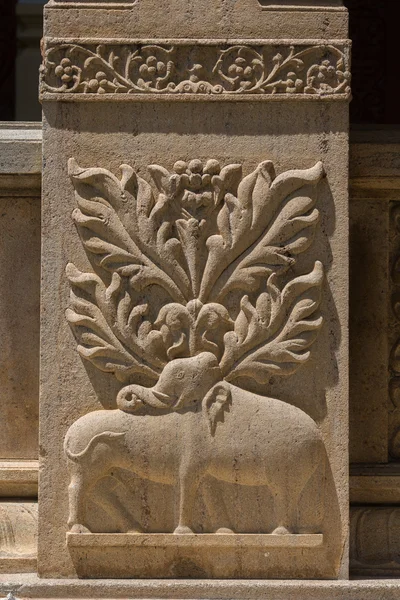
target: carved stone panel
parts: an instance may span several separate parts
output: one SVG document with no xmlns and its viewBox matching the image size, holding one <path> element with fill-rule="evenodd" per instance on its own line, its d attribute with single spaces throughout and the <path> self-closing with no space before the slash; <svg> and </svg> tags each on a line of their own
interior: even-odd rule
<svg viewBox="0 0 400 600">
<path fill-rule="evenodd" d="M 388 371 L 387 367 L 389 359 L 388 345 L 389 317 L 390 309 L 386 300 L 389 296 L 390 282 L 388 253 L 389 215 L 389 205 L 384 199 L 363 197 L 357 198 L 353 192 L 350 203 L 350 397 L 350 462 L 355 463 L 386 463 L 388 459 Z"/>
<path fill-rule="evenodd" d="M 319 221 L 315 189 L 325 173 L 321 162 L 306 170 L 289 170 L 276 177 L 272 161 L 264 161 L 244 177 L 241 163 L 222 166 L 217 159 L 177 161 L 170 172 L 160 164 L 147 167 L 155 188 L 126 165 L 121 165 L 122 179 L 102 168 L 82 168 L 71 158 L 68 166 L 78 205 L 72 215 L 94 272 L 82 272 L 70 262 L 65 269 L 71 288 L 70 306 L 65 313 L 78 341 L 78 353 L 101 371 L 113 373 L 124 385 L 117 394 L 115 410 L 91 412 L 77 420 L 67 432 L 64 447 L 70 471 L 69 506 L 69 546 L 75 549 L 74 535 L 90 532 L 86 496 L 100 480 L 119 468 L 148 481 L 177 487 L 177 495 L 170 508 L 174 513 L 171 533 L 189 535 L 208 531 L 229 536 L 215 539 L 228 555 L 234 545 L 234 513 L 221 509 L 224 499 L 214 481 L 235 486 L 262 487 L 272 513 L 262 530 L 275 538 L 254 538 L 257 550 L 270 545 L 272 555 L 277 543 L 293 556 L 300 547 L 303 555 L 322 544 L 324 503 L 336 504 L 326 452 L 318 426 L 304 411 L 276 399 L 247 392 L 244 377 L 265 385 L 272 376 L 288 377 L 309 360 L 313 344 L 324 322 L 319 310 L 324 279 L 323 263 L 316 261 L 311 271 L 299 276 L 292 276 L 298 257 L 310 247 Z M 117 503 L 108 502 L 108 510 L 121 533 L 153 531 L 156 505 L 151 506 L 147 524 L 129 518 L 129 505 L 119 512 Z M 219 565 L 216 556 L 211 567 L 200 551 L 198 561 L 191 562 L 207 576 L 223 576 L 227 567 Z M 144 568 L 137 559 L 132 574 L 156 576 L 166 559 L 151 560 L 151 550 L 146 551 L 153 568 Z M 196 516 L 200 487 L 208 516 Z M 126 574 L 126 562 L 120 572 L 97 564 L 96 573 Z M 259 577 L 266 565 L 259 561 L 248 573 Z M 167 546 L 175 554 L 180 542 L 175 538 Z M 153 382 L 152 387 L 137 384 L 141 377 Z M 83 573 L 93 573 L 88 560 Z M 135 543 L 142 547 L 144 538 L 138 536 Z M 207 554 L 214 546 L 204 542 Z M 193 552 L 187 538 L 184 547 Z"/>
<path fill-rule="evenodd" d="M 144 152 L 133 168 L 126 160 L 119 168 L 103 160 L 108 153 L 100 143 L 98 158 L 87 159 L 84 138 L 79 155 L 60 165 L 64 178 L 63 195 L 68 206 L 62 217 L 67 238 L 58 271 L 63 308 L 74 338 L 60 319 L 57 328 L 68 353 L 47 382 L 63 400 L 51 417 L 59 422 L 48 437 L 58 448 L 46 457 L 47 472 L 42 479 L 42 487 L 59 463 L 68 465 L 69 476 L 59 472 L 62 509 L 59 533 L 67 531 L 67 553 L 80 576 L 133 577 L 181 576 L 303 577 L 310 572 L 329 577 L 337 576 L 345 523 L 340 514 L 340 490 L 333 441 L 339 432 L 329 418 L 335 404 L 324 386 L 335 386 L 333 366 L 321 360 L 337 337 L 337 321 L 331 318 L 333 287 L 329 278 L 331 249 L 326 231 L 333 182 L 330 161 L 307 149 L 308 158 L 270 160 L 248 160 L 250 147 L 229 159 L 220 145 L 214 155 L 180 147 L 173 158 L 150 162 Z M 234 561 L 237 544 L 244 546 L 250 561 L 243 570 Z M 207 535 L 224 535 L 210 548 Z M 190 536 L 181 543 L 175 536 Z M 124 558 L 117 552 L 122 543 Z"/>
<path fill-rule="evenodd" d="M 348 496 L 347 417 L 347 154 L 348 44 L 342 40 L 314 42 L 282 38 L 238 40 L 234 12 L 225 16 L 231 31 L 226 42 L 204 30 L 200 36 L 154 38 L 154 20 L 146 21 L 146 0 L 137 21 L 138 39 L 125 38 L 112 20 L 108 41 L 83 35 L 60 38 L 55 22 L 66 8 L 49 8 L 43 74 L 44 131 L 42 385 L 39 569 L 41 577 L 302 579 L 347 577 Z M 252 23 L 269 21 L 257 1 L 251 0 Z"/>
<path fill-rule="evenodd" d="M 0 460 L 13 459 L 37 459 L 38 451 L 39 342 L 40 258 L 40 206 L 39 191 L 21 189 L 24 184 L 24 173 L 10 175 L 16 167 L 6 164 L 3 171 L 7 170 L 7 182 L 0 166 L 0 235 L 2 240 L 1 247 L 0 274 L 2 285 L 0 304 L 0 346 L 1 350 L 0 373 L 0 421 L 1 425 L 0 446 Z M 10 162 L 17 152 L 10 150 L 11 142 L 5 143 L 0 137 L 0 146 Z"/>
</svg>

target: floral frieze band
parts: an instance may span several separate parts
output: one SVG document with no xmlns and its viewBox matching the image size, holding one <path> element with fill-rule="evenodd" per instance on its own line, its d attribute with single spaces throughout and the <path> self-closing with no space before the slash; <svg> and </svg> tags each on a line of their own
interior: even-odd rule
<svg viewBox="0 0 400 600">
<path fill-rule="evenodd" d="M 178 40 L 165 42 L 146 40 L 131 42 L 117 41 L 75 43 L 71 41 L 47 40 L 41 74 L 41 97 L 46 100 L 57 99 L 61 93 L 63 100 L 110 99 L 138 99 L 143 96 L 170 99 L 184 99 L 190 97 L 200 99 L 227 99 L 320 98 L 348 99 L 350 95 L 349 45 L 345 42 L 335 42 L 305 41 L 292 44 L 288 42 L 242 41 L 231 42 Z"/>
</svg>

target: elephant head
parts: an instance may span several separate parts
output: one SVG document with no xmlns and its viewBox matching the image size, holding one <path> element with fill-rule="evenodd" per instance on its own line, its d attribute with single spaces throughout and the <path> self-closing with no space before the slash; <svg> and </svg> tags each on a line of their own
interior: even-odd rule
<svg viewBox="0 0 400 600">
<path fill-rule="evenodd" d="M 130 385 L 121 389 L 117 397 L 117 404 L 120 409 L 127 412 L 135 412 L 140 408 L 149 407 L 160 410 L 176 411 L 193 406 L 203 401 L 213 387 L 219 382 L 223 383 L 223 379 L 216 356 L 209 352 L 203 352 L 193 357 L 174 359 L 166 365 L 156 385 L 150 389 L 139 385 Z"/>
</svg>

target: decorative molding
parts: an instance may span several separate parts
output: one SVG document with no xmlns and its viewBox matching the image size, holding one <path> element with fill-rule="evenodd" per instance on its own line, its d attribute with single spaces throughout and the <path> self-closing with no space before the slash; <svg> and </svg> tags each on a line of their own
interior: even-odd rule
<svg viewBox="0 0 400 600">
<path fill-rule="evenodd" d="M 56 597 L 60 600 L 98 600 L 102 598 L 141 600 L 145 598 L 161 598 L 165 600 L 173 600 L 180 598 L 218 600 L 225 597 L 234 600 L 259 600 L 265 598 L 276 600 L 295 598 L 299 600 L 309 600 L 313 598 L 320 600 L 398 600 L 400 592 L 400 583 L 398 579 L 318 579 L 297 580 L 261 579 L 255 581 L 251 579 L 220 579 L 217 583 L 214 579 L 192 578 L 147 579 L 121 579 L 117 581 L 109 579 L 90 579 L 48 578 L 38 577 L 34 572 L 25 578 L 11 573 L 0 582 L 0 593 L 5 597 L 11 591 L 18 599 L 42 600 Z"/>
<path fill-rule="evenodd" d="M 230 533 L 214 535 L 191 534 L 179 535 L 162 533 L 144 534 L 91 534 L 67 533 L 67 546 L 80 578 L 93 577 L 93 574 L 106 578 L 123 579 L 126 575 L 126 564 L 130 564 L 130 573 L 132 577 L 157 579 L 167 564 L 168 577 L 203 578 L 223 579 L 227 571 L 232 578 L 243 568 L 235 564 L 239 548 L 244 553 L 247 578 L 262 578 L 266 568 L 265 563 L 251 560 L 254 555 L 268 556 L 268 570 L 272 571 L 274 563 L 280 563 L 280 571 L 287 574 L 292 557 L 297 553 L 304 555 L 316 555 L 322 557 L 324 536 L 318 533 L 293 535 L 264 534 L 238 534 L 234 535 Z M 279 558 L 283 550 L 288 558 L 283 565 Z M 176 559 L 177 553 L 181 558 L 179 563 Z"/>
<path fill-rule="evenodd" d="M 0 460 L 0 497 L 37 497 L 38 477 L 39 465 L 37 460 Z"/>
<path fill-rule="evenodd" d="M 360 504 L 391 505 L 400 504 L 400 465 L 395 462 L 390 463 L 366 464 L 354 464 L 350 466 L 350 500 L 351 504 Z"/>
<path fill-rule="evenodd" d="M 326 12 L 344 12 L 346 9 L 340 0 L 318 0 L 320 1 L 312 0 L 258 0 L 263 10 L 276 11 L 283 11 Z"/>
<path fill-rule="evenodd" d="M 0 502 L 0 573 L 16 572 L 29 572 L 36 571 L 37 536 L 38 518 L 38 507 L 37 503 L 31 502 L 27 503 L 15 502 Z"/>
<path fill-rule="evenodd" d="M 117 99 L 121 100 L 144 99 L 224 99 L 247 100 L 276 99 L 350 99 L 350 47 L 347 41 L 260 41 L 237 40 L 224 43 L 220 40 L 78 40 L 46 39 L 45 44 L 44 60 L 41 70 L 41 96 L 43 100 L 58 100 Z"/>
<path fill-rule="evenodd" d="M 350 550 L 350 568 L 353 575 L 375 576 L 399 576 L 400 572 L 400 507 L 356 507 L 351 509 Z"/>
<path fill-rule="evenodd" d="M 130 10 L 140 1 L 138 0 L 128 0 L 124 1 L 116 0 L 101 1 L 91 0 L 49 0 L 48 7 L 55 9 L 99 9 L 103 8 L 115 10 L 123 9 Z"/>
</svg>

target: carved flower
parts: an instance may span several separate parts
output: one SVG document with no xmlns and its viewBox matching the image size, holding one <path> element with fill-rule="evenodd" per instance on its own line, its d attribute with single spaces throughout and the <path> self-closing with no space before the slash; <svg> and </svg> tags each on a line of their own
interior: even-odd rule
<svg viewBox="0 0 400 600">
<path fill-rule="evenodd" d="M 187 164 L 181 160 L 174 164 L 174 171 L 181 175 L 181 185 L 185 188 L 182 199 L 182 208 L 194 217 L 202 207 L 208 208 L 213 203 L 214 197 L 214 186 L 217 182 L 216 178 L 219 174 L 221 169 L 218 161 L 208 161 L 204 167 L 200 160 L 194 159 Z"/>
<path fill-rule="evenodd" d="M 284 82 L 286 86 L 286 93 L 297 93 L 302 92 L 304 85 L 302 79 L 298 78 L 295 72 L 289 72 L 287 76 L 287 80 Z"/>
<path fill-rule="evenodd" d="M 230 66 L 229 65 L 228 72 L 229 76 L 244 89 L 248 89 L 253 87 L 257 69 L 260 65 L 260 61 L 258 59 L 254 58 L 250 60 L 242 56 L 238 56 Z"/>
<path fill-rule="evenodd" d="M 60 78 L 62 82 L 66 84 L 73 80 L 73 66 L 69 58 L 63 58 L 60 63 L 55 69 L 55 75 Z"/>
<path fill-rule="evenodd" d="M 96 73 L 95 78 L 90 80 L 88 83 L 88 87 L 91 92 L 102 94 L 106 93 L 108 84 L 107 77 L 105 73 L 101 71 Z"/>
<path fill-rule="evenodd" d="M 304 91 L 307 93 L 316 93 L 320 91 L 327 93 L 331 93 L 333 92 L 350 81 L 350 72 L 342 70 L 344 65 L 342 60 L 338 61 L 336 67 L 328 60 L 323 60 L 320 65 L 313 65 L 309 70 L 307 76 L 307 86 Z"/>
<path fill-rule="evenodd" d="M 212 158 L 204 164 L 199 158 L 187 162 L 180 160 L 175 163 L 172 174 L 162 168 L 155 165 L 149 167 L 151 174 L 164 198 L 177 200 L 181 210 L 181 215 L 186 219 L 194 218 L 199 221 L 206 218 L 215 208 L 227 193 L 236 193 L 237 187 L 241 174 L 241 165 L 229 165 L 221 169 L 220 163 Z"/>
<path fill-rule="evenodd" d="M 193 83 L 197 83 L 203 78 L 205 69 L 204 69 L 203 65 L 196 63 L 189 69 L 188 70 L 190 74 L 189 80 Z"/>
<path fill-rule="evenodd" d="M 228 86 L 229 91 L 237 91 L 253 90 L 262 81 L 265 68 L 263 56 L 252 48 L 245 46 L 235 46 L 221 51 L 219 58 L 212 72 L 224 80 Z"/>
<path fill-rule="evenodd" d="M 157 61 L 157 58 L 154 56 L 149 56 L 144 64 L 140 66 L 139 71 L 144 79 L 153 80 L 158 76 L 164 76 L 166 72 L 166 64 L 161 61 Z"/>
<path fill-rule="evenodd" d="M 160 82 L 167 78 L 172 67 L 172 63 L 159 60 L 156 56 L 151 55 L 144 59 L 143 57 L 139 57 L 139 61 L 145 61 L 138 67 L 140 77 L 138 80 L 138 84 L 146 87 L 152 87 L 154 86 L 158 89 Z"/>
</svg>

